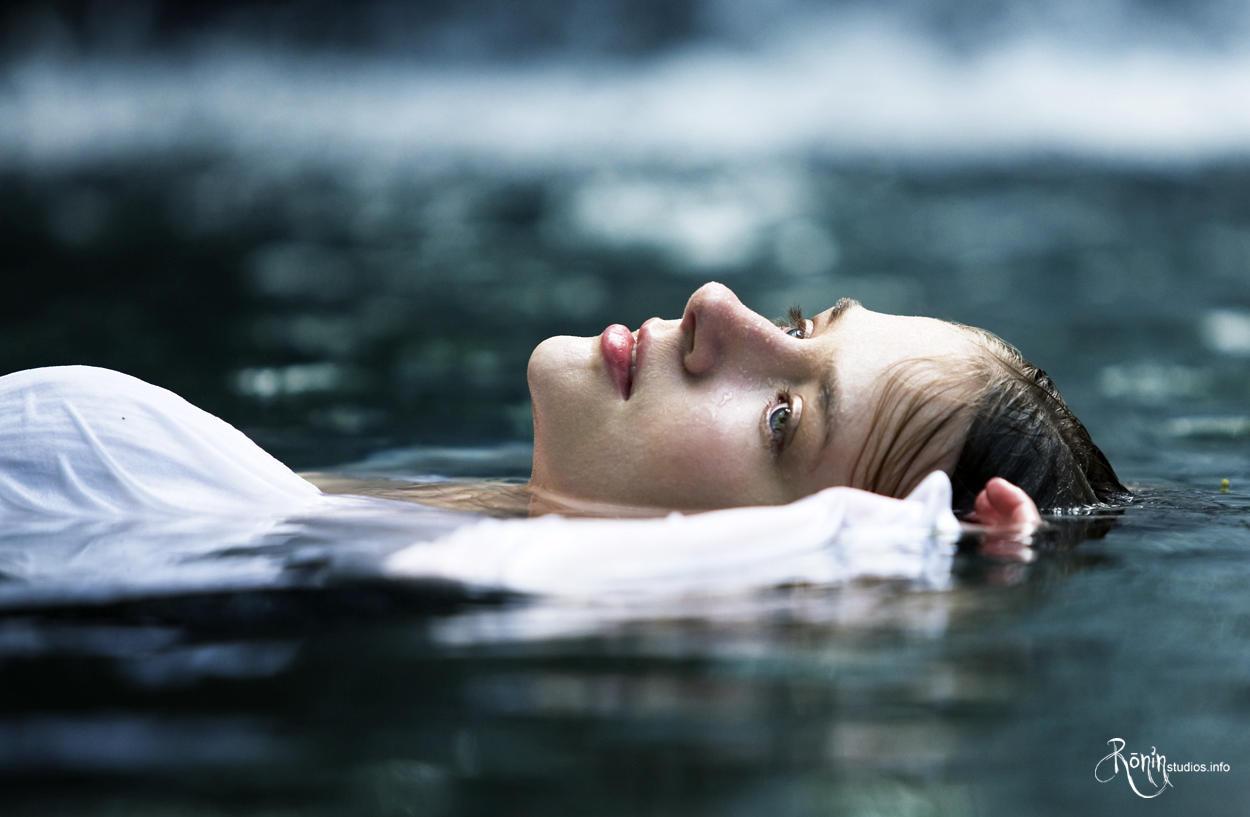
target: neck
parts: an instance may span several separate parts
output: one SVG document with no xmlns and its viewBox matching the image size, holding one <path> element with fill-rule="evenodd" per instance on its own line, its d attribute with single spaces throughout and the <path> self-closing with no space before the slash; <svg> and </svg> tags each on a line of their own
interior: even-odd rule
<svg viewBox="0 0 1250 817">
<path fill-rule="evenodd" d="M 646 518 L 663 517 L 675 509 L 650 506 L 639 506 L 573 496 L 537 485 L 532 480 L 525 484 L 530 496 L 530 516 L 535 517 L 550 514 L 557 514 L 565 516 L 627 518 Z"/>
</svg>

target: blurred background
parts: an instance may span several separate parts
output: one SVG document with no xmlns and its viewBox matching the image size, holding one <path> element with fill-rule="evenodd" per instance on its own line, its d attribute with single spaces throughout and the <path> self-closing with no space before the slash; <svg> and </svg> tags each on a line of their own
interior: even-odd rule
<svg viewBox="0 0 1250 817">
<path fill-rule="evenodd" d="M 1250 341 L 1250 6 L 1230 0 L 1006 0 L 813 3 L 805 0 L 586 0 L 419 2 L 108 2 L 8 3 L 0 13 L 0 257 L 8 292 L 0 302 L 0 371 L 73 361 L 115 367 L 173 389 L 246 430 L 295 468 L 322 467 L 408 446 L 525 444 L 531 433 L 524 367 L 532 346 L 549 334 L 596 334 L 609 323 L 678 316 L 697 285 L 719 279 L 770 318 L 796 303 L 813 313 L 850 294 L 874 309 L 950 317 L 996 330 L 1048 370 L 1113 454 L 1132 459 L 1134 444 L 1114 437 L 1125 405 L 1143 411 L 1152 424 L 1245 402 Z M 525 452 L 496 459 L 494 470 L 525 476 Z"/>
<path fill-rule="evenodd" d="M 964 553 L 942 593 L 887 586 L 805 588 L 568 631 L 612 611 L 537 606 L 431 619 L 438 597 L 396 602 L 394 591 L 167 597 L 97 609 L 9 610 L 0 622 L 0 768 L 11 814 L 545 814 L 586 811 L 602 814 L 1141 814 L 1129 787 L 1089 779 L 1111 736 L 1178 761 L 1228 761 L 1233 774 L 1177 777 L 1157 805 L 1181 813 L 1240 813 L 1247 796 L 1250 702 L 1250 492 L 1250 5 L 1232 0 L 546 0 L 186 2 L 4 3 L 0 30 L 0 372 L 67 362 L 112 366 L 170 388 L 243 429 L 293 468 L 527 477 L 531 436 L 525 361 L 541 338 L 679 315 L 695 287 L 719 279 L 769 318 L 797 303 L 811 314 L 850 294 L 876 310 L 935 315 L 993 329 L 1048 371 L 1139 498 L 1107 536 L 1070 551 L 1041 544 L 1013 560 Z M 280 550 L 259 559 L 316 561 Z"/>
</svg>

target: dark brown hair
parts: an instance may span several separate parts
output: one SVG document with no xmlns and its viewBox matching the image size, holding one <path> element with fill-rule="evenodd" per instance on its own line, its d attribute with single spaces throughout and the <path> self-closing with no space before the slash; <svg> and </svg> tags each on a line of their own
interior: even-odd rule
<svg viewBox="0 0 1250 817">
<path fill-rule="evenodd" d="M 1131 495 L 1043 370 L 1028 362 L 1014 347 L 986 330 L 955 323 L 972 335 L 982 353 L 963 359 L 927 357 L 902 360 L 888 370 L 873 409 L 874 422 L 894 431 L 871 436 L 852 468 L 852 484 L 884 495 L 904 496 L 930 471 L 941 468 L 950 475 L 953 489 L 952 508 L 958 513 L 971 512 L 977 495 L 991 477 L 1003 477 L 1024 489 L 1043 512 L 1103 506 L 1127 501 Z"/>
<path fill-rule="evenodd" d="M 1070 409 L 1045 371 L 1025 359 L 1014 347 L 985 330 L 966 327 L 983 340 L 987 352 L 996 365 L 987 387 L 973 404 L 971 420 L 958 459 L 951 473 L 954 509 L 959 513 L 971 510 L 977 494 L 989 478 L 999 475 L 1021 487 L 1043 511 L 1086 509 L 1123 503 L 1132 497 L 1082 423 Z"/>
</svg>

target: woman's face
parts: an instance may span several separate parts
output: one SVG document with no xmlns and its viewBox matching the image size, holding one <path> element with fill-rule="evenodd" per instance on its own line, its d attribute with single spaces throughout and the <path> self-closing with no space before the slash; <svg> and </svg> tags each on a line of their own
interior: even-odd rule
<svg viewBox="0 0 1250 817">
<path fill-rule="evenodd" d="M 537 346 L 529 359 L 528 378 L 533 404 L 535 437 L 532 485 L 570 497 L 620 504 L 679 509 L 699 509 L 788 502 L 831 485 L 856 485 L 855 461 L 873 435 L 894 433 L 889 423 L 874 422 L 870 413 L 889 366 L 905 359 L 923 357 L 956 358 L 974 356 L 980 348 L 967 331 L 941 320 L 876 313 L 848 299 L 791 327 L 783 327 L 745 307 L 728 287 L 710 282 L 693 293 L 680 320 L 648 319 L 634 334 L 619 326 L 594 337 L 551 336 Z M 632 375 L 628 373 L 630 346 L 636 358 Z"/>
</svg>

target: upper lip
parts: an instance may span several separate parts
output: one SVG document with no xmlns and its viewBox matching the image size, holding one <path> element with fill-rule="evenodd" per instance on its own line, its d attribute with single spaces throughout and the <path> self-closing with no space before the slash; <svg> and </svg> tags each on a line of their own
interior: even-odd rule
<svg viewBox="0 0 1250 817">
<path fill-rule="evenodd" d="M 648 324 L 652 321 L 648 320 L 641 325 L 636 334 L 633 350 L 633 362 L 631 366 L 631 394 L 637 382 L 637 374 L 641 371 L 650 342 L 650 329 Z"/>
<path fill-rule="evenodd" d="M 629 393 L 631 397 L 633 396 L 636 379 L 637 364 L 639 347 L 639 340 L 636 336 L 635 341 L 631 348 L 631 357 L 629 369 Z"/>
<path fill-rule="evenodd" d="M 636 381 L 636 374 L 638 369 L 640 348 L 642 339 L 642 333 L 640 328 L 635 334 L 635 341 L 631 349 L 631 358 L 629 372 L 629 386 L 631 398 L 633 394 Z"/>
</svg>

